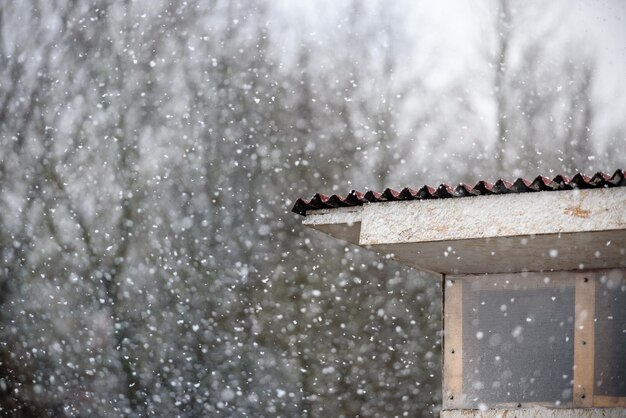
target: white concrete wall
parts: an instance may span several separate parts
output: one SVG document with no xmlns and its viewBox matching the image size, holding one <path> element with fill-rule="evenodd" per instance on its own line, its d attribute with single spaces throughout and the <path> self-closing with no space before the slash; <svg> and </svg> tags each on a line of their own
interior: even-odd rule
<svg viewBox="0 0 626 418">
<path fill-rule="evenodd" d="M 446 410 L 441 412 L 440 417 L 443 418 L 626 418 L 626 409 L 622 408 L 599 408 L 577 409 L 553 409 L 536 407 L 538 408 L 498 409 L 484 411 L 470 410 Z"/>
</svg>

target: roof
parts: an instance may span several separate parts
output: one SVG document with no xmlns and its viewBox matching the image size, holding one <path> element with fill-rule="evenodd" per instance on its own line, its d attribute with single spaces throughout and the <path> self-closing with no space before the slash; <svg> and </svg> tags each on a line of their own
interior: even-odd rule
<svg viewBox="0 0 626 418">
<path fill-rule="evenodd" d="M 328 196 L 317 193 L 309 200 L 298 198 L 291 211 L 306 217 L 306 211 L 321 209 L 361 206 L 366 203 L 435 199 L 458 198 L 485 195 L 493 195 L 579 189 L 588 189 L 626 186 L 625 170 L 619 169 L 611 175 L 601 172 L 597 173 L 591 177 L 578 173 L 571 178 L 562 175 L 558 175 L 551 179 L 539 175 L 532 181 L 522 178 L 518 178 L 512 182 L 501 179 L 492 184 L 483 180 L 476 183 L 473 187 L 462 183 L 454 188 L 445 183 L 436 188 L 426 185 L 419 189 L 405 188 L 400 191 L 388 188 L 382 192 L 368 191 L 364 193 L 353 190 L 344 197 L 335 194 Z"/>
</svg>

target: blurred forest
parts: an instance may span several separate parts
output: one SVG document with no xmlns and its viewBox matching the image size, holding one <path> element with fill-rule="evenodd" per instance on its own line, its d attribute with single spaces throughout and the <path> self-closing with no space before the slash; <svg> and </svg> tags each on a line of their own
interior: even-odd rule
<svg viewBox="0 0 626 418">
<path fill-rule="evenodd" d="M 296 198 L 314 194 L 466 181 L 615 170 L 624 167 L 625 123 L 625 92 L 599 75 L 608 72 L 594 40 L 580 31 L 563 1 L 550 6 L 493 1 L 475 6 L 476 31 L 467 35 L 469 49 L 451 64 L 439 59 L 446 51 L 445 32 L 453 31 L 454 22 L 437 26 L 429 18 L 427 2 L 368 0 L 321 1 L 297 6 L 285 1 L 34 0 L 0 2 L 0 414 L 18 417 L 194 416 L 343 417 L 438 416 L 440 400 L 440 287 L 437 279 L 305 229 L 290 209 Z"/>
</svg>

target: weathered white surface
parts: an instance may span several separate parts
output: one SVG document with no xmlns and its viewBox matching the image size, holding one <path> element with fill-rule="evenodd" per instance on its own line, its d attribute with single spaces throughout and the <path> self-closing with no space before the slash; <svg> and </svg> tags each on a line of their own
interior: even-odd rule
<svg viewBox="0 0 626 418">
<path fill-rule="evenodd" d="M 483 411 L 471 410 L 447 410 L 441 411 L 440 417 L 443 418 L 626 418 L 626 409 L 622 408 L 600 408 L 578 409 L 553 409 L 537 407 L 537 408 L 498 409 Z"/>
<path fill-rule="evenodd" d="M 575 232 L 617 230 L 626 230 L 626 188 L 597 189 L 482 196 L 454 199 L 441 199 L 378 203 L 364 206 L 359 244 L 364 245 L 457 240 Z"/>
<path fill-rule="evenodd" d="M 338 239 L 350 242 L 358 245 L 359 237 L 360 236 L 362 207 L 345 207 L 347 208 L 324 209 L 308 212 L 303 224 L 332 236 Z"/>
</svg>

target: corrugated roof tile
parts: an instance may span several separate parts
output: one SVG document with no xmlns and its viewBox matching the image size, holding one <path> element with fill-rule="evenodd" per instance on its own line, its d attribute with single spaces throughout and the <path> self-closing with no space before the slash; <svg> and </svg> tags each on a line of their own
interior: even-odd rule
<svg viewBox="0 0 626 418">
<path fill-rule="evenodd" d="M 626 187 L 626 177 L 624 169 L 617 169 L 612 176 L 601 171 L 590 177 L 578 172 L 572 179 L 560 174 L 551 179 L 539 175 L 532 181 L 520 177 L 512 182 L 501 179 L 492 184 L 483 180 L 478 181 L 475 186 L 471 187 L 462 183 L 454 188 L 446 184 L 442 184 L 436 189 L 427 185 L 417 190 L 408 187 L 398 191 L 388 188 L 382 192 L 370 191 L 363 193 L 353 189 L 345 198 L 335 194 L 329 197 L 319 193 L 315 194 L 310 200 L 298 199 L 291 210 L 298 214 L 305 216 L 307 211 L 328 208 L 361 206 L 366 203 L 433 199 L 457 198 L 474 196 L 549 191 L 614 187 Z"/>
</svg>

